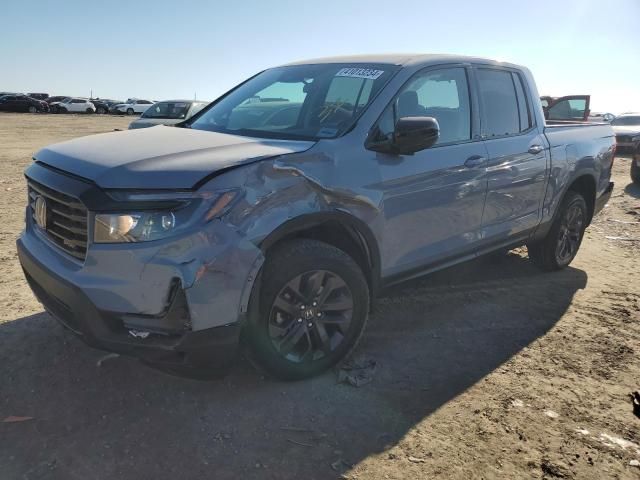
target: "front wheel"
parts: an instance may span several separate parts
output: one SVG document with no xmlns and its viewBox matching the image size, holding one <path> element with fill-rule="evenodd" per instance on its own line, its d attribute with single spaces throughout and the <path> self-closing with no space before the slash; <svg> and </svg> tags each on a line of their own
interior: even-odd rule
<svg viewBox="0 0 640 480">
<path fill-rule="evenodd" d="M 544 270 L 550 271 L 557 270 L 567 267 L 575 257 L 580 247 L 587 224 L 588 212 L 587 206 L 583 196 L 573 191 L 568 191 L 559 208 L 558 213 L 550 229 L 545 238 L 538 242 L 527 245 L 529 257 L 534 263 Z"/>
<path fill-rule="evenodd" d="M 258 367 L 281 379 L 292 380 L 307 378 L 318 374 L 334 365 L 347 356 L 356 345 L 363 331 L 367 320 L 369 303 L 369 291 L 365 277 L 356 262 L 343 251 L 319 241 L 305 239 L 287 242 L 277 247 L 267 256 L 261 277 L 257 308 L 253 308 L 245 333 L 252 358 Z"/>
<path fill-rule="evenodd" d="M 58 107 L 57 112 L 58 113 L 63 114 L 67 113 L 67 109 L 63 107 Z"/>
<path fill-rule="evenodd" d="M 127 115 L 132 115 L 134 114 L 134 110 L 132 108 L 128 108 L 126 111 Z"/>
<path fill-rule="evenodd" d="M 95 112 L 90 108 L 88 108 L 84 111 L 88 114 L 91 114 Z"/>
<path fill-rule="evenodd" d="M 104 107 L 99 107 L 96 109 L 96 113 L 99 114 L 105 114 L 106 112 Z"/>
<path fill-rule="evenodd" d="M 30 113 L 37 113 L 38 110 L 37 109 L 35 106 L 29 106 L 28 111 Z"/>
</svg>

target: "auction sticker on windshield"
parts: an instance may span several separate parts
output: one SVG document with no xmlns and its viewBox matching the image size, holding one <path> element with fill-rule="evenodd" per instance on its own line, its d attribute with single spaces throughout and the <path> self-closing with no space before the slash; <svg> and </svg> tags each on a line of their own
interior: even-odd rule
<svg viewBox="0 0 640 480">
<path fill-rule="evenodd" d="M 383 70 L 370 69 L 366 68 L 343 68 L 337 72 L 335 76 L 340 77 L 350 77 L 359 78 L 370 79 L 374 80 L 380 77 L 384 72 Z"/>
</svg>

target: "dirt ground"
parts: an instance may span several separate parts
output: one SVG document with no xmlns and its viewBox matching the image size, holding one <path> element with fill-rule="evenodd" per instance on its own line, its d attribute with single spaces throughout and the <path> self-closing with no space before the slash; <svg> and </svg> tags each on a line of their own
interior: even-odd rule
<svg viewBox="0 0 640 480">
<path fill-rule="evenodd" d="M 22 173 L 36 150 L 50 143 L 127 126 L 129 117 L 0 114 L 0 396 L 0 479 L 238 479 L 287 479 L 574 478 L 579 479 L 640 478 L 640 419 L 633 416 L 629 393 L 640 388 L 640 242 L 609 240 L 606 236 L 640 238 L 640 189 L 629 183 L 629 159 L 616 158 L 614 177 L 616 187 L 610 203 L 587 232 L 583 246 L 572 267 L 557 273 L 541 273 L 527 260 L 525 248 L 470 262 L 393 289 L 377 301 L 358 354 L 378 362 L 372 383 L 359 388 L 337 383 L 335 371 L 309 381 L 287 384 L 262 377 L 242 360 L 225 379 L 203 382 L 171 377 L 122 356 L 99 362 L 106 354 L 86 347 L 46 315 L 25 284 L 13 244 L 22 227 L 26 194 Z M 33 417 L 19 422 L 2 422 L 10 416 Z"/>
</svg>

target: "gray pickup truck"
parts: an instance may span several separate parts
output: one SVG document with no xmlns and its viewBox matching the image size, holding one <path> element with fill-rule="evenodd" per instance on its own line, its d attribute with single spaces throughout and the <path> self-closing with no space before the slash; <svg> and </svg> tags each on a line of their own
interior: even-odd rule
<svg viewBox="0 0 640 480">
<path fill-rule="evenodd" d="M 615 148 L 614 134 L 608 124 L 577 124 L 547 125 L 533 78 L 525 67 L 478 58 L 436 55 L 379 55 L 320 59 L 267 69 L 234 88 L 177 128 L 158 127 L 88 136 L 40 149 L 26 172 L 28 191 L 26 227 L 17 242 L 20 261 L 34 293 L 52 315 L 91 346 L 135 356 L 149 364 L 177 374 L 194 375 L 224 371 L 241 345 L 259 367 L 282 379 L 299 379 L 319 373 L 347 356 L 361 337 L 373 297 L 387 286 L 497 250 L 527 244 L 530 258 L 546 271 L 566 267 L 575 257 L 587 226 L 612 193 L 610 177 Z"/>
</svg>

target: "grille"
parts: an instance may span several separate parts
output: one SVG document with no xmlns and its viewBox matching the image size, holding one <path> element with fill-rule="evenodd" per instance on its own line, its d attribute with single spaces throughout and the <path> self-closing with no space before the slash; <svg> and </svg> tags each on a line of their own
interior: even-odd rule
<svg viewBox="0 0 640 480">
<path fill-rule="evenodd" d="M 35 210 L 35 204 L 38 196 L 42 196 L 46 202 L 46 229 L 38 228 L 57 246 L 68 254 L 81 260 L 85 260 L 87 245 L 87 211 L 83 204 L 76 198 L 57 191 L 29 179 L 28 184 L 29 203 L 32 216 L 36 225 Z"/>
<path fill-rule="evenodd" d="M 632 142 L 631 141 L 631 136 L 623 135 L 617 135 L 616 138 L 617 142 L 624 143 Z"/>
</svg>

